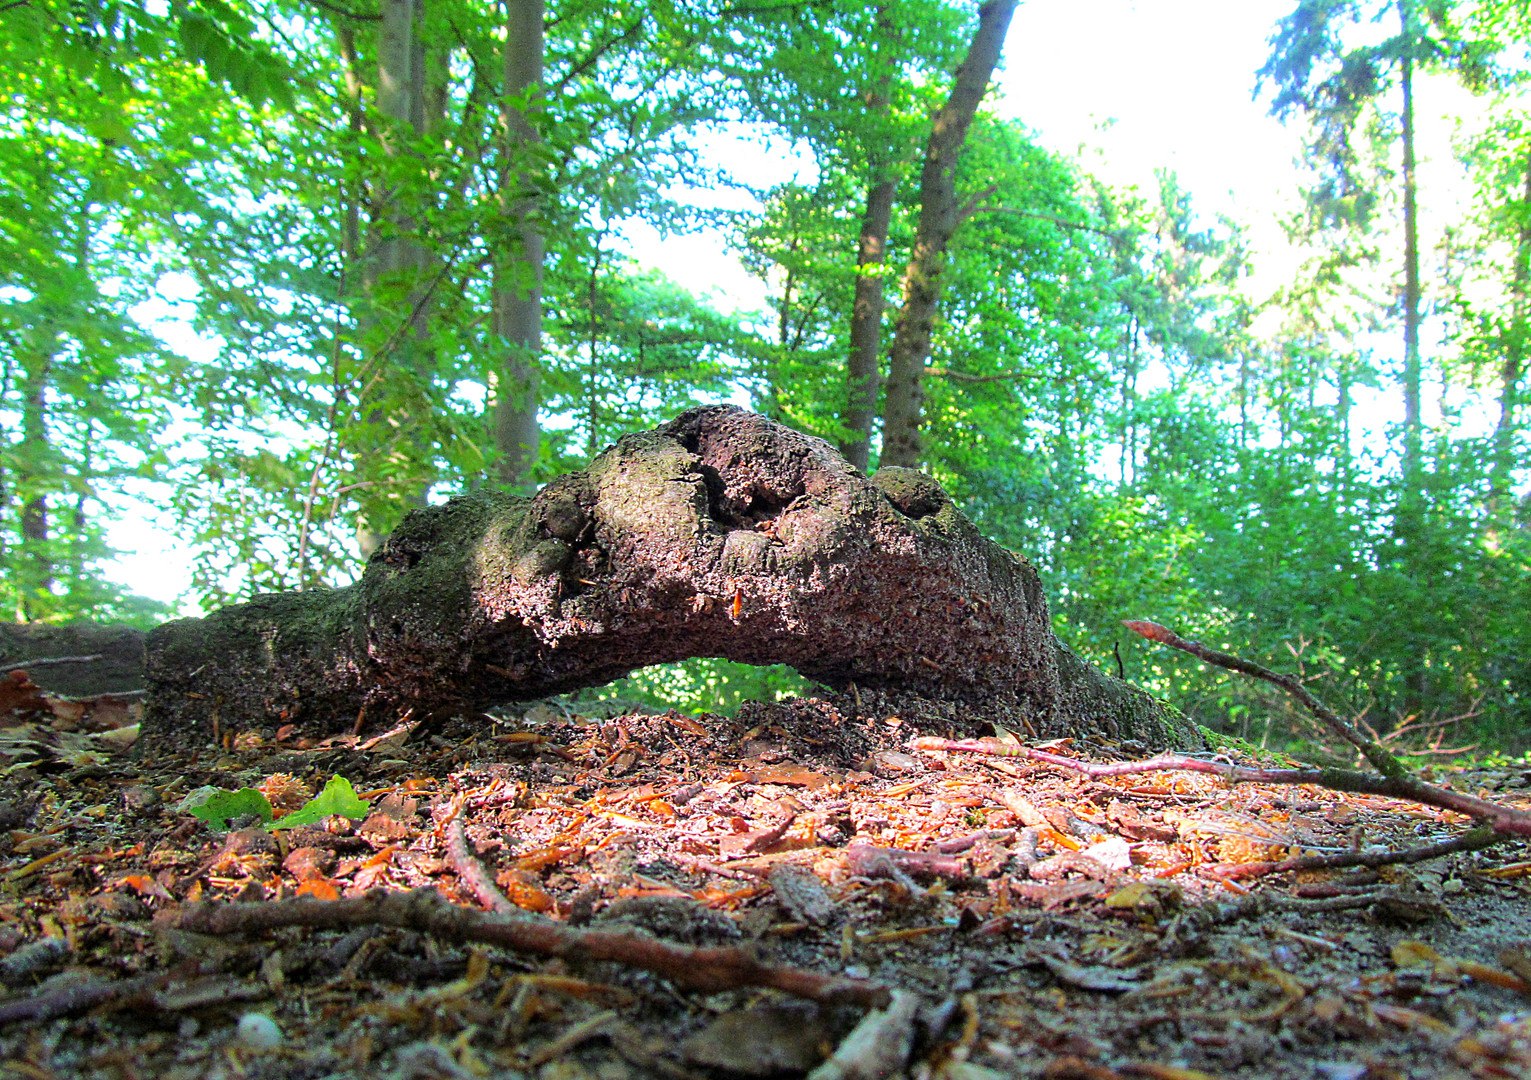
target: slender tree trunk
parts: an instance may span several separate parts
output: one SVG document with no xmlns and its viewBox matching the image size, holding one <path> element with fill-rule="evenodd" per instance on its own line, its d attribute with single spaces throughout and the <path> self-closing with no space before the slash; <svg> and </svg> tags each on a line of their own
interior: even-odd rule
<svg viewBox="0 0 1531 1080">
<path fill-rule="evenodd" d="M 589 355 L 589 373 L 587 381 L 587 420 L 588 424 L 587 455 L 593 459 L 600 449 L 599 434 L 599 324 L 598 315 L 599 293 L 599 277 L 602 261 L 602 246 L 604 231 L 596 237 L 588 283 L 589 320 L 588 325 Z"/>
<path fill-rule="evenodd" d="M 94 427 L 87 427 L 84 433 L 83 444 L 80 450 L 80 462 L 74 485 L 74 499 L 69 517 L 68 566 L 68 580 L 70 588 L 75 588 L 86 579 L 88 550 L 86 532 L 89 520 L 87 506 L 91 493 L 91 478 L 93 466 L 93 455 Z"/>
<path fill-rule="evenodd" d="M 850 330 L 850 352 L 847 365 L 846 407 L 840 420 L 849 434 L 841 443 L 842 454 L 855 466 L 866 472 L 870 467 L 870 444 L 879 388 L 882 318 L 886 303 L 881 275 L 876 270 L 884 261 L 897 183 L 891 160 L 884 147 L 875 147 L 868 155 L 868 197 L 858 240 L 856 279 Z M 881 7 L 876 22 L 879 38 L 877 87 L 865 93 L 869 112 L 878 117 L 887 117 L 894 59 L 893 28 L 885 7 Z"/>
<path fill-rule="evenodd" d="M 1531 327 L 1531 298 L 1527 295 L 1531 287 L 1531 161 L 1527 161 L 1511 286 L 1510 322 L 1500 374 L 1499 414 L 1494 436 L 1494 460 L 1491 478 L 1490 517 L 1496 521 L 1503 513 L 1511 491 L 1520 384 L 1524 371 L 1528 331 Z"/>
<path fill-rule="evenodd" d="M 52 357 L 44 352 L 29 349 L 23 371 L 21 437 L 15 473 L 18 492 L 21 499 L 18 589 L 18 616 L 25 620 L 45 614 L 38 606 L 34 598 L 52 589 L 56 578 L 54 561 L 50 547 L 50 509 L 45 487 L 48 455 L 46 390 L 51 372 Z"/>
<path fill-rule="evenodd" d="M 1136 315 L 1133 311 L 1129 316 L 1129 320 L 1124 348 L 1125 352 L 1121 394 L 1123 426 L 1122 454 L 1120 468 L 1120 482 L 1124 487 L 1135 479 L 1137 440 L 1135 406 L 1135 387 L 1138 370 L 1138 353 L 1139 327 Z"/>
<path fill-rule="evenodd" d="M 378 38 L 378 78 L 375 101 L 378 112 L 386 119 L 381 135 L 386 155 L 394 159 L 404 153 L 402 144 L 416 133 L 417 100 L 420 82 L 416 66 L 418 53 L 416 37 L 418 14 L 417 0 L 382 0 L 380 32 Z M 413 222 L 399 198 L 396 183 L 385 183 L 379 195 L 384 226 L 372 237 L 372 286 L 374 290 L 383 279 L 407 269 L 410 263 L 409 238 Z"/>
<path fill-rule="evenodd" d="M 345 147 L 347 153 L 353 155 L 357 153 L 365 126 L 362 102 L 363 86 L 355 43 L 355 32 L 346 26 L 336 30 L 337 43 L 343 63 L 343 74 L 347 97 L 348 137 Z M 358 169 L 345 182 L 345 202 L 341 241 L 343 272 L 348 272 L 356 266 L 361 254 L 360 216 L 362 191 Z"/>
<path fill-rule="evenodd" d="M 1343 474 L 1348 475 L 1351 456 L 1350 440 L 1351 436 L 1352 386 L 1352 375 L 1350 367 L 1350 361 L 1347 356 L 1341 360 L 1338 375 L 1338 390 L 1337 411 L 1340 423 L 1340 443 L 1337 463 L 1340 467 Z"/>
<path fill-rule="evenodd" d="M 416 378 L 430 367 L 421 353 L 428 336 L 429 309 L 424 278 L 429 253 L 418 237 L 420 223 L 419 208 L 403 195 L 397 175 L 410 142 L 423 126 L 424 46 L 421 37 L 424 0 L 381 0 L 377 43 L 378 59 L 375 105 L 382 119 L 379 135 L 384 154 L 383 172 L 371 195 L 378 225 L 370 233 L 363 262 L 363 286 L 368 301 L 363 323 L 369 351 L 385 351 L 376 361 L 411 373 L 408 384 L 396 379 L 376 380 L 377 392 L 387 398 L 402 392 L 410 401 L 403 414 L 390 417 L 388 408 L 371 399 L 360 406 L 370 425 L 365 444 L 357 455 L 357 470 L 366 480 L 375 480 L 374 470 L 388 455 L 387 441 L 419 431 L 410 412 L 418 410 Z M 370 555 L 383 538 L 391 513 L 387 508 L 390 496 L 404 495 L 405 505 L 424 506 L 425 484 L 410 490 L 381 488 L 358 515 L 356 538 L 363 556 Z"/>
<path fill-rule="evenodd" d="M 508 0 L 503 89 L 500 195 L 502 211 L 513 223 L 517 249 L 506 254 L 495 267 L 492 328 L 505 353 L 495 386 L 495 442 L 499 455 L 498 473 L 501 483 L 512 486 L 524 483 L 537 458 L 540 438 L 537 419 L 540 377 L 541 326 L 541 291 L 545 243 L 536 220 L 536 202 L 522 166 L 525 148 L 540 140 L 529 115 L 531 98 L 540 90 L 544 64 L 543 0 Z"/>
<path fill-rule="evenodd" d="M 1401 63 L 1404 244 L 1404 380 L 1403 484 L 1402 499 L 1396 517 L 1395 530 L 1402 547 L 1401 554 L 1409 579 L 1419 582 L 1423 578 L 1419 566 L 1423 521 L 1421 366 L 1419 343 L 1421 292 L 1419 265 L 1412 50 L 1414 46 L 1410 0 L 1399 0 L 1398 9 L 1405 38 L 1405 49 Z M 1424 708 L 1427 683 L 1424 655 L 1425 642 L 1416 641 L 1403 668 L 1403 715 L 1417 715 Z M 1419 636 L 1406 629 L 1412 639 Z"/>
<path fill-rule="evenodd" d="M 875 179 L 879 172 L 874 165 L 874 182 L 870 188 L 858 244 L 858 273 L 856 278 L 850 334 L 850 354 L 847 366 L 847 403 L 842 424 L 854 435 L 841 443 L 842 454 L 856 467 L 866 471 L 870 465 L 870 441 L 878 394 L 881 330 L 885 302 L 881 277 L 871 270 L 881 264 L 884 259 L 897 183 L 890 177 Z"/>
<path fill-rule="evenodd" d="M 1249 440 L 1249 393 L 1250 365 L 1249 348 L 1240 348 L 1238 384 L 1239 422 L 1239 449 L 1247 449 Z"/>
<path fill-rule="evenodd" d="M 921 211 L 914 246 L 904 277 L 902 305 L 895 329 L 884 408 L 882 465 L 917 466 L 922 458 L 923 371 L 929 356 L 937 304 L 939 300 L 947 248 L 958 223 L 959 213 L 954 172 L 966 135 L 998 60 L 1018 0 L 991 0 L 980 9 L 980 22 L 948 99 L 934 119 L 921 175 Z"/>
<path fill-rule="evenodd" d="M 1414 121 L 1412 56 L 1406 51 L 1401 63 L 1404 243 L 1404 400 L 1405 410 L 1403 464 L 1407 496 L 1412 499 L 1417 493 L 1422 452 L 1421 369 L 1419 338 L 1421 295 L 1418 244 L 1417 186 Z M 1408 0 L 1399 0 L 1399 10 L 1407 40 L 1406 49 L 1412 49 L 1411 20 Z"/>
</svg>

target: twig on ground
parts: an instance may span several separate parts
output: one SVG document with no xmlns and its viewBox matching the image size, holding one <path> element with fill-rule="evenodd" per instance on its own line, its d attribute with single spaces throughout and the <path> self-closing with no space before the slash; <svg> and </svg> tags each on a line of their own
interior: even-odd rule
<svg viewBox="0 0 1531 1080">
<path fill-rule="evenodd" d="M 359 898 L 319 902 L 308 898 L 254 903 L 201 902 L 162 913 L 157 921 L 172 928 L 197 933 L 221 935 L 259 933 L 291 925 L 342 930 L 369 923 L 410 929 L 453 942 L 481 942 L 531 954 L 589 961 L 609 961 L 661 974 L 681 987 L 708 992 L 750 986 L 773 988 L 796 997 L 826 1003 L 881 1007 L 890 999 L 887 988 L 866 981 L 765 964 L 742 949 L 689 947 L 670 944 L 650 938 L 612 932 L 577 930 L 563 925 L 486 912 L 450 904 L 432 887 L 405 892 L 376 889 Z"/>
<path fill-rule="evenodd" d="M 935 843 L 931 848 L 935 852 L 944 855 L 955 855 L 969 850 L 981 841 L 990 840 L 1008 842 L 1016 836 L 1017 830 L 1010 828 L 1005 829 L 991 829 L 952 838 Z"/>
<path fill-rule="evenodd" d="M 0 674 L 4 674 L 19 670 L 25 670 L 37 667 L 65 664 L 95 662 L 103 659 L 103 654 L 91 654 L 91 655 L 38 658 L 20 661 L 0 666 Z"/>
<path fill-rule="evenodd" d="M 1401 763 L 1378 742 L 1325 706 L 1294 677 L 1279 673 L 1237 656 L 1211 649 L 1199 642 L 1184 640 L 1164 626 L 1147 620 L 1123 620 L 1123 626 L 1148 640 L 1155 641 L 1183 651 L 1213 665 L 1252 676 L 1280 687 L 1296 698 L 1330 731 L 1356 748 L 1377 771 L 1390 780 L 1403 784 L 1416 782 Z"/>
<path fill-rule="evenodd" d="M 967 871 L 962 860 L 952 855 L 852 843 L 844 851 L 845 864 L 852 873 L 864 877 L 885 877 L 897 880 L 907 873 L 923 874 L 935 877 L 958 878 L 965 876 Z"/>
<path fill-rule="evenodd" d="M 1373 868 L 1388 865 L 1412 864 L 1456 853 L 1481 850 L 1510 839 L 1506 835 L 1496 832 L 1489 826 L 1482 826 L 1449 841 L 1395 851 L 1363 851 L 1296 857 L 1279 861 L 1230 864 L 1207 868 L 1206 874 L 1220 878 L 1244 879 L 1278 873 L 1363 866 Z"/>
<path fill-rule="evenodd" d="M 1095 763 L 994 740 L 949 740 L 923 736 L 910 742 L 914 750 L 973 752 L 997 756 L 1025 758 L 1064 768 L 1092 778 L 1112 777 L 1178 769 L 1214 775 L 1231 784 L 1242 782 L 1287 785 L 1311 784 L 1337 791 L 1384 796 L 1435 806 L 1487 821 L 1498 834 L 1531 837 L 1531 814 L 1460 792 L 1427 784 L 1406 775 L 1402 781 L 1346 769 L 1313 767 L 1286 769 L 1248 768 L 1221 761 L 1164 753 L 1145 760 L 1104 763 Z"/>
<path fill-rule="evenodd" d="M 501 892 L 473 851 L 464 829 L 461 816 L 457 814 L 444 826 L 448 862 L 463 884 L 484 907 L 499 914 L 525 918 L 532 914 L 517 906 Z"/>
<path fill-rule="evenodd" d="M 118 980 L 102 979 L 70 984 L 20 999 L 0 1003 L 0 1025 L 18 1022 L 39 1023 L 101 1007 L 112 1009 L 153 1004 L 157 993 L 178 979 L 211 974 L 213 965 L 203 964 L 188 969 L 184 967 Z"/>
<path fill-rule="evenodd" d="M 102 980 L 76 984 L 29 997 L 0 1004 L 0 1025 L 21 1021 L 39 1023 L 92 1008 L 108 1002 L 124 1003 L 143 999 L 168 980 L 168 972 L 119 981 Z"/>
</svg>

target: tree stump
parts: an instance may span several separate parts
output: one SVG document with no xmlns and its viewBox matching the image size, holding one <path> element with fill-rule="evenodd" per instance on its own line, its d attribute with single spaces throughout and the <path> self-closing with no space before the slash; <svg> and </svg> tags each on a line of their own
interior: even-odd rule
<svg viewBox="0 0 1531 1080">
<path fill-rule="evenodd" d="M 404 711 L 472 710 L 600 685 L 647 665 L 695 657 L 719 657 L 755 664 L 783 663 L 832 688 L 869 687 L 962 702 L 973 714 L 1036 736 L 1090 733 L 1162 746 L 1200 745 L 1196 727 L 1171 707 L 1082 663 L 1054 638 L 1038 574 L 1028 561 L 985 538 L 933 480 L 911 469 L 887 468 L 868 478 L 824 442 L 730 405 L 694 409 L 652 431 L 625 436 L 583 470 L 561 476 L 531 498 L 480 492 L 411 513 L 371 557 L 360 581 L 349 588 L 265 595 L 201 618 L 164 623 L 148 635 L 146 737 L 200 738 L 222 728 L 292 724 L 313 735 L 349 729 L 361 719 L 391 720 Z"/>
</svg>

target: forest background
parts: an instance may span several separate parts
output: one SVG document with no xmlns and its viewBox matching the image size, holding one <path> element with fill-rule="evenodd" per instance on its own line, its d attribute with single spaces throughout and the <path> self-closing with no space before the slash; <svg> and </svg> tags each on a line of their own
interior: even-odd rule
<svg viewBox="0 0 1531 1080">
<path fill-rule="evenodd" d="M 830 441 L 860 465 L 915 464 L 935 474 L 983 529 L 1041 567 L 1060 636 L 1092 661 L 1166 696 L 1212 728 L 1285 745 L 1303 731 L 1283 703 L 1134 641 L 1117 620 L 1141 616 L 1310 679 L 1316 692 L 1403 747 L 1523 750 L 1531 724 L 1531 525 L 1524 378 L 1531 282 L 1531 136 L 1526 89 L 1531 16 L 1519 0 L 1301 0 L 1271 31 L 1268 63 L 1249 77 L 1272 112 L 1300 135 L 1304 188 L 1283 225 L 1301 260 L 1264 286 L 1243 222 L 1201 214 L 1169 171 L 1148 188 L 1112 186 L 1081 160 L 1044 150 L 1026 125 L 978 98 L 1016 5 L 919 2 L 396 0 L 4 0 L 0 29 L 0 602 L 8 619 L 155 622 L 175 613 L 110 581 L 107 531 L 125 515 L 166 519 L 193 561 L 193 600 L 209 608 L 262 591 L 345 584 L 403 512 L 486 484 L 526 490 L 584 462 L 618 436 L 703 402 L 737 401 Z M 766 311 L 730 312 L 645 266 L 643 246 L 701 230 L 721 231 L 766 295 Z M 791 673 L 702 661 L 639 673 L 621 691 L 703 709 L 793 688 Z M 1417 97 L 1447 88 L 1472 104 L 1447 142 L 1427 148 L 1452 196 L 1421 184 Z M 804 163 L 791 181 L 765 185 L 720 165 L 707 147 L 744 133 Z M 1358 402 L 1390 404 L 1400 421 L 1383 431 L 1357 422 Z M 170 310 L 197 334 L 189 349 L 144 312 Z"/>
</svg>

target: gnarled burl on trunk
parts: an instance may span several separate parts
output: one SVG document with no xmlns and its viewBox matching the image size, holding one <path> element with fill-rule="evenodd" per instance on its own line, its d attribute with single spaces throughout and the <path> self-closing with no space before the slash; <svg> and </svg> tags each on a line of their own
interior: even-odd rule
<svg viewBox="0 0 1531 1080">
<path fill-rule="evenodd" d="M 199 619 L 164 623 L 148 636 L 146 735 L 183 739 L 235 727 L 292 723 L 313 734 L 351 728 L 360 713 L 383 722 L 406 710 L 474 709 L 599 685 L 646 665 L 694 657 L 720 657 L 756 664 L 784 663 L 830 687 L 877 687 L 963 702 L 973 713 L 1039 736 L 1089 732 L 1171 747 L 1200 743 L 1195 727 L 1173 709 L 1083 663 L 1055 640 L 1037 572 L 1026 560 L 983 537 L 934 481 L 914 470 L 888 468 L 868 479 L 824 442 L 732 406 L 697 408 L 654 430 L 624 437 L 583 470 L 556 479 L 531 498 L 481 492 L 411 513 L 371 557 L 359 583 L 343 589 L 265 595 Z"/>
</svg>

